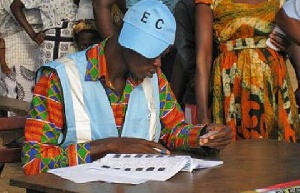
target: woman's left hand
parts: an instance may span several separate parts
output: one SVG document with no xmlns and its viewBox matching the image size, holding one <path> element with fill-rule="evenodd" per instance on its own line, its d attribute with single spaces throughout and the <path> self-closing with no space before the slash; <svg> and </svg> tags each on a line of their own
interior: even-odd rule
<svg viewBox="0 0 300 193">
<path fill-rule="evenodd" d="M 233 136 L 231 127 L 230 126 L 218 124 L 209 124 L 206 129 L 207 129 L 207 133 L 201 136 L 199 142 L 200 146 L 206 146 L 212 148 L 214 148 L 220 150 L 225 148 L 231 141 Z"/>
<path fill-rule="evenodd" d="M 283 34 L 278 32 L 279 31 L 273 30 L 269 36 L 271 42 L 275 47 L 279 49 L 279 51 L 287 53 L 288 50 L 291 45 L 291 41 Z"/>
</svg>

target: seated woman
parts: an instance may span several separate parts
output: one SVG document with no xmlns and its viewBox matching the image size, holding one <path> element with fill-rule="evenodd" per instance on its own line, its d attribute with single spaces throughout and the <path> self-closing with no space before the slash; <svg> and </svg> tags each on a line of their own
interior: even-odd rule
<svg viewBox="0 0 300 193">
<path fill-rule="evenodd" d="M 75 44 L 77 51 L 81 51 L 84 50 L 90 46 L 94 44 L 96 44 L 103 40 L 102 39 L 100 35 L 96 29 L 95 26 L 94 22 L 91 20 L 81 20 L 80 22 L 75 25 L 73 31 Z"/>
</svg>

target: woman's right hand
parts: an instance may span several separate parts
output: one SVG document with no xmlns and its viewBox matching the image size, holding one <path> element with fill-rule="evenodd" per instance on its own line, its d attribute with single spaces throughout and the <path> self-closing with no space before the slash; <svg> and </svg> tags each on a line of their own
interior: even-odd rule
<svg viewBox="0 0 300 193">
<path fill-rule="evenodd" d="M 231 127 L 226 125 L 218 124 L 209 124 L 206 129 L 206 134 L 200 136 L 200 138 L 199 142 L 200 146 L 205 146 L 219 150 L 221 150 L 225 148 L 228 144 L 230 144 L 233 137 L 233 135 Z"/>
<path fill-rule="evenodd" d="M 39 33 L 35 33 L 32 37 L 31 35 L 31 39 L 37 43 L 39 45 L 40 45 L 44 42 L 45 34 L 42 32 L 37 32 Z"/>
<path fill-rule="evenodd" d="M 271 42 L 278 50 L 279 51 L 286 53 L 287 53 L 291 45 L 291 41 L 283 34 L 285 32 L 283 32 L 277 27 L 278 28 L 274 28 L 274 29 L 269 36 Z"/>
<path fill-rule="evenodd" d="M 1 64 L 1 72 L 7 75 L 10 74 L 11 70 L 7 65 L 8 64 Z"/>
</svg>

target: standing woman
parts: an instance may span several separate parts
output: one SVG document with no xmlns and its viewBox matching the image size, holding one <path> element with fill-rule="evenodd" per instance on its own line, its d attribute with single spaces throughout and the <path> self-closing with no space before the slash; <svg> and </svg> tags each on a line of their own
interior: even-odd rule
<svg viewBox="0 0 300 193">
<path fill-rule="evenodd" d="M 2 40 L 0 39 L 0 60 L 1 65 L 0 80 L 0 95 L 29 102 L 32 100 L 32 91 L 35 84 L 35 75 L 36 71 L 40 66 L 38 61 L 39 53 L 39 46 L 29 38 L 27 34 L 15 19 L 10 9 L 10 5 L 13 0 L 0 0 L 0 32 Z M 33 31 L 40 31 L 42 27 L 42 23 L 39 10 L 35 9 L 26 10 L 26 9 L 23 11 L 26 18 L 32 27 Z M 9 112 L 9 115 L 13 115 L 14 113 Z"/>
<path fill-rule="evenodd" d="M 73 43 L 73 37 L 72 30 L 74 23 L 76 19 L 76 14 L 78 6 L 73 0 L 50 0 L 52 1 L 44 0 L 14 0 L 11 5 L 11 9 L 15 17 L 33 41 L 34 41 L 41 46 L 41 65 L 49 62 L 57 58 L 62 57 L 68 53 L 68 51 Z M 28 9 L 36 8 L 40 10 L 41 16 L 43 23 L 43 31 L 37 33 L 34 31 L 24 15 L 23 10 L 24 7 Z"/>
<path fill-rule="evenodd" d="M 295 142 L 298 134 L 299 121 L 295 99 L 286 67 L 285 58 L 279 53 L 266 46 L 266 40 L 274 27 L 275 15 L 281 6 L 280 0 L 195 0 L 196 6 L 196 82 L 197 112 L 203 112 L 198 114 L 198 120 L 201 123 L 211 122 L 210 116 L 208 112 L 208 102 L 210 87 L 210 81 L 213 94 L 213 121 L 217 123 L 226 123 L 232 127 L 234 135 L 234 140 L 247 139 L 253 138 L 276 139 L 282 141 Z M 213 38 L 217 43 L 220 53 L 215 59 L 212 68 L 212 52 Z"/>
</svg>

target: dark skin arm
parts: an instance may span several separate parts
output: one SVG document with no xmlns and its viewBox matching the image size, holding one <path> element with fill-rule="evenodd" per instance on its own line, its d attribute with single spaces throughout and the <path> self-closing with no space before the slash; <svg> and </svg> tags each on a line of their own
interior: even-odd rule
<svg viewBox="0 0 300 193">
<path fill-rule="evenodd" d="M 28 22 L 23 11 L 24 5 L 20 0 L 14 0 L 10 6 L 11 10 L 14 15 L 16 19 L 24 29 L 31 39 L 37 43 L 39 45 L 41 45 L 43 43 L 44 39 L 44 35 L 42 32 L 36 33 L 32 27 Z"/>
<path fill-rule="evenodd" d="M 169 155 L 170 151 L 162 145 L 155 142 L 142 139 L 134 138 L 127 138 L 108 138 L 91 141 L 90 146 L 91 144 L 91 157 L 93 161 L 98 159 L 104 156 L 109 153 L 132 154 L 158 154 L 161 153 L 153 148 L 156 148 L 165 152 Z M 231 141 L 232 137 L 232 129 L 228 126 L 214 124 L 210 124 L 206 129 L 207 135 L 200 137 L 200 146 L 204 146 L 220 150 L 224 149 Z"/>
<path fill-rule="evenodd" d="M 290 56 L 290 61 L 294 68 L 295 72 L 297 78 L 298 86 L 295 92 L 296 101 L 298 106 L 300 107 L 300 89 L 299 85 L 300 81 L 300 50 L 300 46 L 293 43 L 290 48 L 289 50 Z"/>
<path fill-rule="evenodd" d="M 293 18 L 288 17 L 285 12 L 284 9 L 281 8 L 276 15 L 276 22 L 280 28 L 284 31 L 288 38 L 289 38 L 298 45 L 300 46 L 300 21 Z"/>
<path fill-rule="evenodd" d="M 125 153 L 132 154 L 159 154 L 159 152 L 152 148 L 158 148 L 156 149 L 162 150 L 166 152 L 166 154 L 170 154 L 170 152 L 163 146 L 158 143 L 155 142 L 142 139 L 134 138 L 104 138 L 106 139 L 102 139 L 96 140 L 91 142 L 91 154 L 92 160 L 96 160 L 102 157 L 108 153 L 122 153 L 127 154 Z"/>
<path fill-rule="evenodd" d="M 294 68 L 298 83 L 298 87 L 296 91 L 295 92 L 296 101 L 298 106 L 300 107 L 300 90 L 299 86 L 300 78 L 300 31 L 300 21 L 293 18 L 288 17 L 283 8 L 281 8 L 276 15 L 276 21 L 277 25 L 281 28 L 289 39 L 293 41 L 293 42 L 289 50 L 290 57 L 290 61 Z"/>
<path fill-rule="evenodd" d="M 9 67 L 8 67 L 6 63 L 5 52 L 5 42 L 3 38 L 0 38 L 0 60 L 1 68 L 1 72 L 5 74 L 9 74 L 11 71 Z"/>
<path fill-rule="evenodd" d="M 196 4 L 195 9 L 196 25 L 195 29 L 196 49 L 196 70 L 195 74 L 196 92 L 196 101 L 197 105 L 198 119 L 199 123 L 210 123 L 211 119 L 209 113 L 208 99 L 209 93 L 210 77 L 212 64 L 213 42 L 213 15 L 211 10 L 209 6 L 204 4 Z"/>
<path fill-rule="evenodd" d="M 93 7 L 94 15 L 96 26 L 102 38 L 103 36 L 104 40 L 105 38 L 110 37 L 117 32 L 117 30 L 114 26 L 113 23 L 113 19 L 111 15 L 111 9 L 114 3 L 115 5 L 115 2 L 124 13 L 125 13 L 126 10 L 125 5 L 125 0 L 93 0 Z"/>
<path fill-rule="evenodd" d="M 177 53 L 173 66 L 172 77 L 171 83 L 172 89 L 175 95 L 178 102 L 181 106 L 183 109 L 183 99 L 188 81 L 188 74 L 187 74 L 182 66 L 180 57 Z"/>
</svg>

